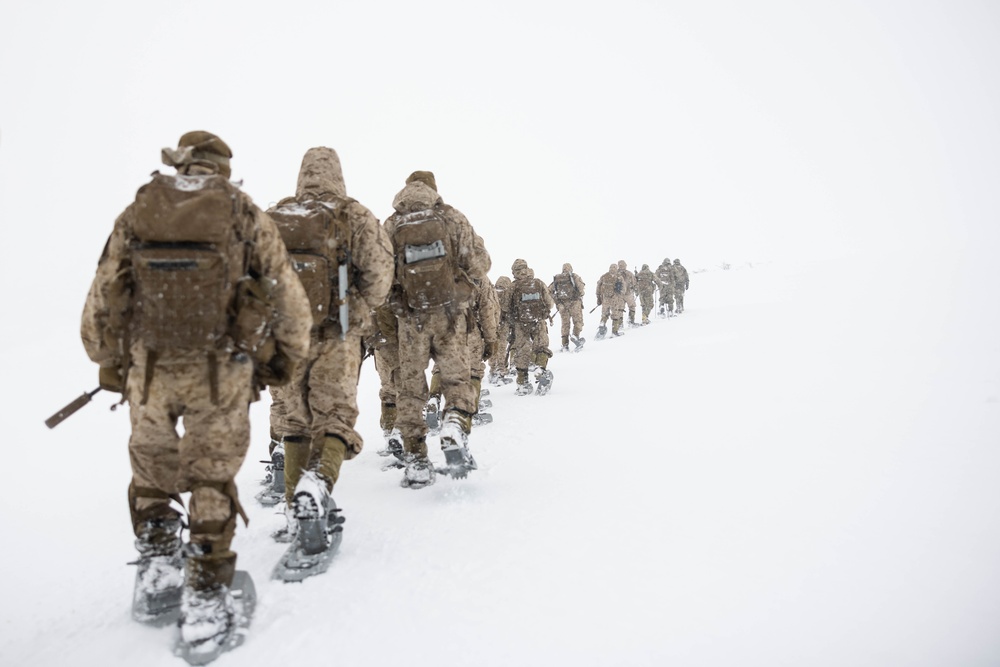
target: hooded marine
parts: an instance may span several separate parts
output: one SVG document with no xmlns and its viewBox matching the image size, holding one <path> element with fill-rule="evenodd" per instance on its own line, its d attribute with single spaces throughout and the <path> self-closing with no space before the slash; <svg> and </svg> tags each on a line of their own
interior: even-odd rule
<svg viewBox="0 0 1000 667">
<path fill-rule="evenodd" d="M 407 464 L 402 485 L 409 488 L 421 488 L 434 482 L 434 470 L 428 459 L 426 441 L 427 425 L 422 415 L 428 396 L 426 369 L 432 358 L 440 372 L 441 390 L 445 400 L 441 440 L 446 452 L 458 452 L 462 462 L 452 469 L 453 474 L 462 477 L 473 463 L 468 454 L 467 443 L 476 402 L 469 372 L 468 315 L 476 285 L 486 280 L 491 261 L 484 242 L 461 212 L 444 202 L 437 190 L 436 178 L 430 171 L 415 171 L 408 176 L 404 186 L 393 199 L 394 213 L 386 220 L 384 228 L 391 241 L 396 265 L 390 302 L 398 319 L 400 364 L 396 425 L 402 433 Z M 428 283 L 408 282 L 414 273 L 403 273 L 424 258 L 413 260 L 408 253 L 414 247 L 422 249 L 433 248 L 433 265 L 437 267 L 433 291 L 418 296 L 407 291 Z M 445 236 L 415 245 L 403 240 L 411 232 L 421 230 Z M 450 267 L 450 274 L 443 271 L 444 266 Z"/>
<path fill-rule="evenodd" d="M 374 330 L 372 312 L 385 301 L 392 279 L 393 262 L 389 241 L 375 216 L 363 205 L 347 196 L 340 160 L 335 150 L 326 146 L 307 149 L 303 157 L 298 176 L 295 196 L 278 202 L 276 210 L 286 205 L 319 202 L 335 207 L 346 218 L 349 236 L 348 249 L 348 328 L 342 337 L 338 314 L 331 318 L 330 324 L 313 325 L 309 358 L 287 386 L 272 388 L 271 431 L 282 436 L 284 444 L 286 501 L 290 502 L 302 470 L 313 470 L 331 489 L 338 479 L 342 462 L 354 458 L 363 448 L 363 438 L 354 428 L 358 414 L 357 383 L 362 356 L 362 340 Z M 334 292 L 330 297 L 334 304 L 340 296 Z"/>
</svg>

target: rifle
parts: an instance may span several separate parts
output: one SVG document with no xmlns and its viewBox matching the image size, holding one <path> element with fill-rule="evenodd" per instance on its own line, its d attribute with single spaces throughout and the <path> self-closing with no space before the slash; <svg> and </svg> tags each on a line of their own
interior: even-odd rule
<svg viewBox="0 0 1000 667">
<path fill-rule="evenodd" d="M 49 430 L 53 428 L 72 415 L 89 403 L 96 394 L 101 391 L 101 386 L 89 392 L 84 393 L 50 417 L 44 421 Z"/>
</svg>

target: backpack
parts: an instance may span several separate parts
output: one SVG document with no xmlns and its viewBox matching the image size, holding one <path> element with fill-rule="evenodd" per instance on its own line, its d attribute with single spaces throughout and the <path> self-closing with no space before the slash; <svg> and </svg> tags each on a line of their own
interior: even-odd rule
<svg viewBox="0 0 1000 667">
<path fill-rule="evenodd" d="M 246 272 L 249 254 L 245 241 L 237 187 L 221 176 L 166 175 L 155 173 L 152 181 L 137 192 L 134 207 L 134 222 L 130 246 L 133 298 L 130 335 L 152 350 L 212 350 L 227 333 L 237 309 L 236 298 L 238 284 Z"/>
<path fill-rule="evenodd" d="M 345 331 L 347 322 L 347 290 L 349 286 L 347 271 L 350 260 L 350 227 L 345 210 L 351 199 L 331 201 L 310 200 L 301 202 L 289 197 L 267 211 L 275 223 L 291 259 L 292 265 L 308 297 L 314 326 L 320 326 L 339 319 Z M 339 313 L 334 313 L 334 308 L 339 308 Z"/>
<path fill-rule="evenodd" d="M 549 310 L 543 295 L 545 288 L 541 281 L 536 279 L 521 279 L 514 281 L 511 290 L 511 306 L 513 319 L 518 322 L 525 323 L 533 323 L 548 318 Z"/>
<path fill-rule="evenodd" d="M 403 303 L 414 311 L 438 311 L 450 305 L 457 305 L 460 300 L 456 286 L 458 268 L 455 254 L 444 218 L 434 208 L 399 215 L 392 240 L 395 251 L 396 279 L 401 289 Z"/>
<path fill-rule="evenodd" d="M 568 275 L 564 273 L 560 273 L 553 277 L 554 295 L 555 300 L 559 303 L 564 303 L 571 302 L 579 298 L 579 292 L 572 275 Z"/>
</svg>

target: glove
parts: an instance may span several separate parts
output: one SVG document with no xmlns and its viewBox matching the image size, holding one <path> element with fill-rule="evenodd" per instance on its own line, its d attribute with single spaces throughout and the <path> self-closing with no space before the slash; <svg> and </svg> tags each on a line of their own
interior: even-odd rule
<svg viewBox="0 0 1000 667">
<path fill-rule="evenodd" d="M 124 379 L 120 370 L 117 364 L 108 364 L 110 365 L 101 366 L 99 370 L 99 385 L 102 390 L 117 393 L 123 393 L 124 389 Z"/>
<path fill-rule="evenodd" d="M 496 352 L 497 348 L 497 341 L 484 341 L 483 352 L 482 357 L 483 361 L 486 361 L 493 357 Z"/>
<path fill-rule="evenodd" d="M 597 304 L 598 306 L 602 305 L 602 299 L 599 297 L 597 300 Z"/>
<path fill-rule="evenodd" d="M 278 350 L 273 356 L 270 361 L 260 366 L 257 370 L 257 379 L 260 384 L 266 386 L 281 386 L 289 383 L 291 379 L 292 367 L 287 356 L 282 351 Z"/>
</svg>

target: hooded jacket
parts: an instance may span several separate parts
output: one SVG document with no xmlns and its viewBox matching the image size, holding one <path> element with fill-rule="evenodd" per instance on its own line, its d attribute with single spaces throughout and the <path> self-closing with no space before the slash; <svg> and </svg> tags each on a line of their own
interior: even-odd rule
<svg viewBox="0 0 1000 667">
<path fill-rule="evenodd" d="M 348 198 L 339 157 L 332 148 L 315 147 L 309 149 L 303 157 L 299 173 L 295 196 L 282 200 L 277 206 L 293 202 L 319 201 L 336 202 L 345 207 L 350 231 L 350 257 L 348 298 L 349 330 L 365 337 L 373 331 L 372 311 L 384 302 L 392 282 L 393 260 L 390 242 L 378 220 L 368 209 L 353 199 Z"/>
</svg>

